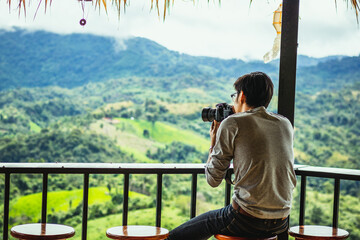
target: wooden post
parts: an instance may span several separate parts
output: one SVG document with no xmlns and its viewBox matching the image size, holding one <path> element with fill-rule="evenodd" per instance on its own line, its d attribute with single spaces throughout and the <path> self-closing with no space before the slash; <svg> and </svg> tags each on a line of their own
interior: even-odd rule
<svg viewBox="0 0 360 240">
<path fill-rule="evenodd" d="M 299 0 L 283 0 L 282 20 L 281 41 L 280 64 L 279 78 L 278 101 L 278 113 L 288 118 L 294 127 L 295 94 L 296 76 L 297 48 L 298 32 L 299 6 Z"/>
<path fill-rule="evenodd" d="M 299 5 L 299 0 L 283 0 L 282 19 L 281 41 L 280 62 L 279 78 L 278 101 L 278 113 L 288 118 L 292 125 L 294 126 L 295 99 L 296 77 L 297 58 L 298 34 Z M 288 236 L 287 231 L 282 234 L 278 235 L 278 240 L 288 240 Z"/>
</svg>

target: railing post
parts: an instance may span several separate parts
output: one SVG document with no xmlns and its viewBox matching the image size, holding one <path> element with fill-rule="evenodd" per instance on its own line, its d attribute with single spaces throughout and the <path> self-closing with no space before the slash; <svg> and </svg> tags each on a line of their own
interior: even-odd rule
<svg viewBox="0 0 360 240">
<path fill-rule="evenodd" d="M 225 206 L 229 205 L 230 204 L 231 194 L 231 185 L 228 183 L 226 183 L 225 188 Z"/>
<path fill-rule="evenodd" d="M 122 222 L 123 220 L 123 226 L 126 226 L 128 221 L 128 208 L 129 190 L 129 173 L 125 173 L 124 176 L 123 196 L 123 217 Z"/>
<path fill-rule="evenodd" d="M 10 186 L 10 173 L 5 173 L 5 185 L 4 208 L 4 218 L 3 225 L 4 223 L 3 230 L 3 240 L 7 240 L 8 238 L 8 229 L 9 211 L 9 204 Z"/>
<path fill-rule="evenodd" d="M 226 206 L 230 204 L 231 198 L 231 184 L 233 184 L 232 179 L 231 181 L 231 177 L 233 173 L 231 170 L 227 170 L 225 178 L 225 200 L 224 205 Z"/>
<path fill-rule="evenodd" d="M 47 215 L 47 202 L 48 184 L 48 173 L 43 173 L 43 178 L 42 195 L 42 208 L 41 223 L 46 223 Z"/>
<path fill-rule="evenodd" d="M 157 189 L 156 206 L 156 225 L 157 227 L 161 227 L 161 216 L 162 198 L 162 174 L 157 174 Z"/>
<path fill-rule="evenodd" d="M 84 176 L 83 196 L 83 207 L 82 226 L 82 240 L 86 240 L 87 238 L 87 229 L 88 211 L 88 199 L 89 181 L 89 173 L 85 173 Z"/>
<path fill-rule="evenodd" d="M 340 179 L 336 178 L 335 177 L 334 188 L 334 194 L 333 211 L 333 222 L 332 226 L 335 228 L 339 227 L 338 226 L 339 206 L 340 186 Z"/>
<path fill-rule="evenodd" d="M 191 209 L 190 218 L 194 218 L 196 215 L 196 203 L 197 187 L 197 174 L 195 173 L 193 174 L 192 175 L 192 180 L 191 197 Z"/>
<path fill-rule="evenodd" d="M 305 211 L 306 192 L 306 177 L 305 175 L 301 175 L 301 182 L 300 199 L 300 208 L 299 221 L 299 225 L 304 225 Z"/>
</svg>

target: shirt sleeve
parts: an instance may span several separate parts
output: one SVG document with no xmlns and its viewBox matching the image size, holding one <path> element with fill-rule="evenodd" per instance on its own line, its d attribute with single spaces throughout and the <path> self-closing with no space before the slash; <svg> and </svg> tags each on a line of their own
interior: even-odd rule
<svg viewBox="0 0 360 240">
<path fill-rule="evenodd" d="M 206 178 L 209 185 L 213 187 L 217 187 L 222 181 L 224 177 L 232 159 L 234 154 L 234 141 L 238 131 L 238 128 L 235 119 L 231 118 L 226 118 L 220 125 L 216 137 L 216 141 L 213 150 L 209 153 L 210 159 L 208 163 L 206 164 L 205 169 Z"/>
</svg>

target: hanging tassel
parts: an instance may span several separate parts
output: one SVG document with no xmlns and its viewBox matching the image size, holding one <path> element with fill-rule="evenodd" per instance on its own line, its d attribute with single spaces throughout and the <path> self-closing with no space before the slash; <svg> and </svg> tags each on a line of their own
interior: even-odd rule
<svg viewBox="0 0 360 240">
<path fill-rule="evenodd" d="M 271 61 L 276 58 L 278 54 L 280 51 L 281 35 L 282 34 L 277 34 L 276 38 L 274 39 L 273 48 L 263 56 L 264 63 L 267 63 Z"/>
<path fill-rule="evenodd" d="M 282 14 L 282 5 L 281 3 L 275 12 L 274 11 L 273 20 L 273 25 L 277 33 L 277 35 L 274 41 L 272 49 L 263 56 L 263 59 L 266 64 L 276 58 L 280 51 L 281 39 L 281 34 Z"/>
</svg>

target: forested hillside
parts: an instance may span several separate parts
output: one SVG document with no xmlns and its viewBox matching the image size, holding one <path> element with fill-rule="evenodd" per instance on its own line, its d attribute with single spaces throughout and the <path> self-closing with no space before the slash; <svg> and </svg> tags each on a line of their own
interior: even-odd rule
<svg viewBox="0 0 360 240">
<path fill-rule="evenodd" d="M 206 84 L 211 85 L 219 81 L 218 77 L 224 79 L 221 83 L 225 85 L 229 78 L 233 79 L 243 74 L 254 70 L 267 72 L 277 83 L 278 69 L 278 61 L 268 64 L 258 61 L 247 62 L 237 59 L 226 60 L 217 58 L 205 57 L 196 57 L 171 51 L 152 41 L 142 38 L 132 38 L 120 40 L 92 35 L 77 34 L 67 35 L 62 35 L 41 31 L 29 32 L 16 28 L 12 32 L 0 30 L 0 90 L 19 87 L 42 87 L 51 85 L 71 88 L 91 82 L 96 82 L 116 78 L 132 76 L 145 77 L 170 77 L 175 76 L 181 78 L 191 77 L 193 87 L 200 87 Z M 340 88 L 346 84 L 356 82 L 359 76 L 360 57 L 352 57 L 336 56 L 319 59 L 299 55 L 298 62 L 298 90 L 315 92 L 324 88 L 331 89 Z"/>
<path fill-rule="evenodd" d="M 195 57 L 171 51 L 148 39 L 132 38 L 122 41 L 91 35 L 61 35 L 45 32 L 27 32 L 16 28 L 13 32 L 0 31 L 0 162 L 106 162 L 167 163 L 201 163 L 207 160 L 210 123 L 203 123 L 200 116 L 202 107 L 211 107 L 220 102 L 231 102 L 232 84 L 240 74 L 252 71 L 266 71 L 277 85 L 278 67 L 275 61 L 267 65 L 259 61 L 247 62 L 235 59 L 229 60 L 205 57 Z M 360 122 L 360 57 L 331 56 L 321 59 L 299 56 L 295 121 L 295 163 L 308 165 L 360 169 Z M 91 191 L 95 192 L 90 203 L 89 220 L 89 239 L 101 239 L 101 231 L 122 217 L 122 175 L 92 175 L 90 181 Z M 49 176 L 49 198 L 58 199 L 50 204 L 48 219 L 55 222 L 81 227 L 81 197 L 82 177 L 77 175 L 53 175 Z M 42 177 L 36 174 L 14 175 L 11 180 L 11 204 L 10 221 L 11 225 L 39 220 L 40 194 Z M 188 218 L 190 198 L 190 176 L 164 175 L 164 185 L 163 206 L 169 220 L 163 220 L 164 226 L 170 229 Z M 156 176 L 131 175 L 129 223 L 144 224 L 153 224 L 156 190 Z M 329 224 L 331 220 L 332 181 L 310 178 L 307 199 L 306 224 Z M 341 207 L 340 226 L 352 232 L 351 239 L 360 239 L 360 207 L 360 182 L 344 181 L 341 186 Z M 223 205 L 224 189 L 211 189 L 201 175 L 198 186 L 198 214 Z M 298 213 L 298 189 L 295 194 L 292 223 L 296 224 Z M 276 112 L 277 96 L 276 91 L 269 110 Z M 3 176 L 0 176 L 0 189 L 3 189 Z M 0 200 L 0 211 L 4 208 Z M 2 212 L 0 212 L 0 225 L 2 220 Z M 4 192 L 0 191 L 1 200 Z"/>
</svg>

